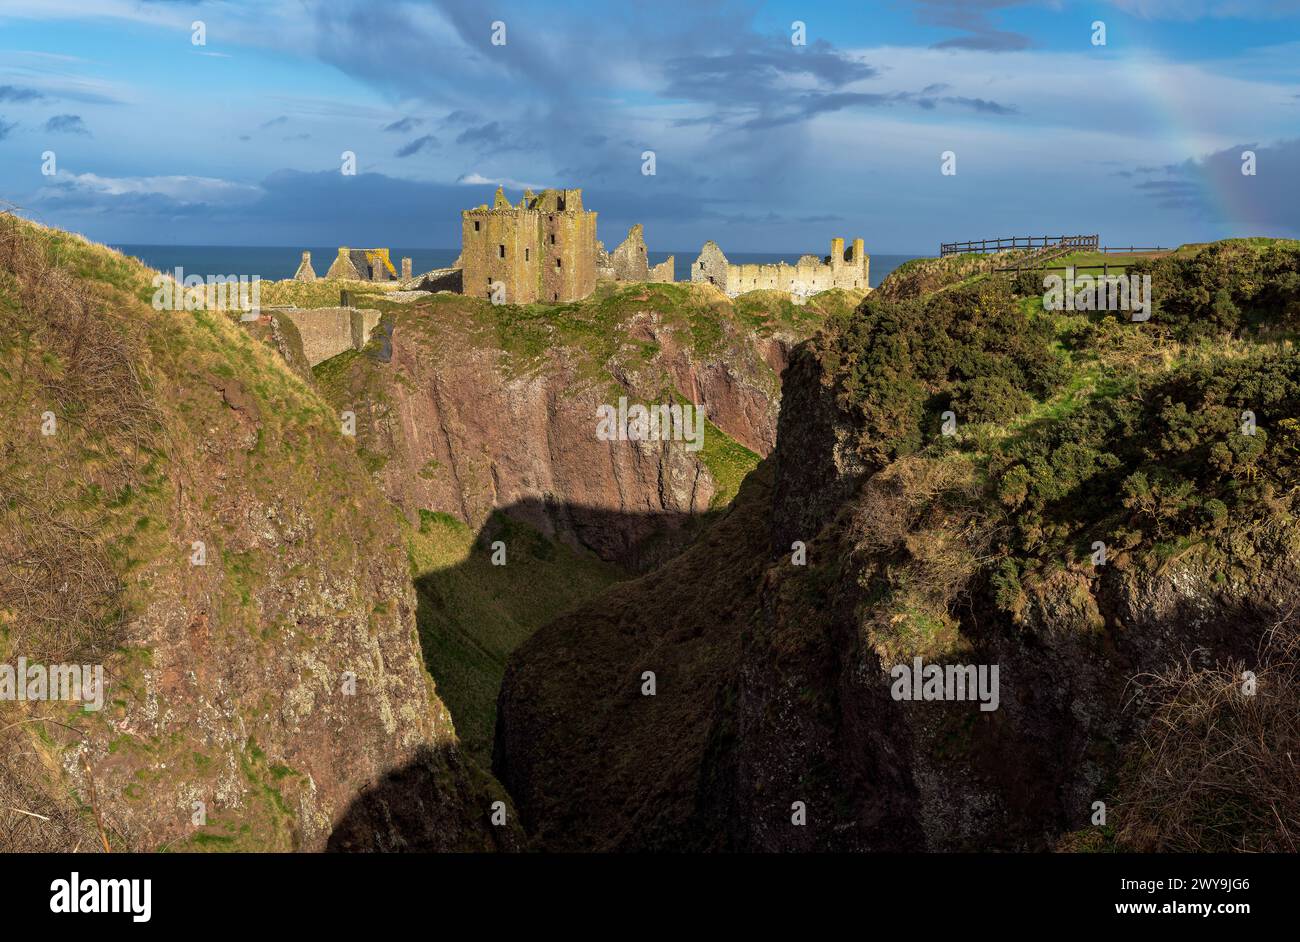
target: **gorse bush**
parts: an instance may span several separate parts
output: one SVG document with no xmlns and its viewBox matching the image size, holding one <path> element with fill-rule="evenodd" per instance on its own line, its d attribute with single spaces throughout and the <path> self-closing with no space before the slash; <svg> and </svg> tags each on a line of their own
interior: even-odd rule
<svg viewBox="0 0 1300 942">
<path fill-rule="evenodd" d="M 1071 538 L 1114 539 L 1127 546 L 1214 531 L 1284 509 L 1276 497 L 1295 484 L 1300 425 L 1292 416 L 1300 414 L 1300 356 L 1261 354 L 1251 358 L 1212 365 L 1193 365 L 1146 379 L 1124 396 L 1094 400 L 1080 410 L 1025 437 L 1009 440 L 993 454 L 988 465 L 999 501 L 1013 513 L 1016 552 L 1035 555 L 1060 552 Z"/>
<path fill-rule="evenodd" d="M 951 409 L 962 423 L 1003 423 L 1027 411 L 1036 399 L 1046 398 L 1063 383 L 1068 373 L 1060 355 L 1054 350 L 1052 326 L 1044 320 L 1031 320 L 1004 281 L 989 281 L 916 300 L 892 301 L 870 297 L 851 315 L 832 318 L 818 341 L 820 357 L 839 384 L 842 405 L 857 415 L 861 432 L 859 446 L 864 456 L 878 465 L 918 449 L 927 434 L 937 432 L 941 414 Z"/>
<path fill-rule="evenodd" d="M 1248 240 L 1230 240 L 1205 247 L 1191 255 L 1178 254 L 1136 262 L 1128 269 L 1131 274 L 1150 275 L 1155 305 L 1152 324 L 1177 339 L 1189 340 L 1267 328 L 1290 330 L 1300 329 L 1300 243 L 1281 241 L 1264 243 Z"/>
<path fill-rule="evenodd" d="M 1024 283 L 992 278 L 915 299 L 869 298 L 851 315 L 832 318 L 818 341 L 819 354 L 858 430 L 858 449 L 876 467 L 940 442 L 940 416 L 950 409 L 961 424 L 1002 427 L 957 444 L 976 451 L 992 501 L 1006 517 L 990 574 L 999 598 L 1014 597 L 1022 574 L 1041 565 L 1086 559 L 1093 541 L 1159 556 L 1201 539 L 1218 539 L 1241 550 L 1254 523 L 1290 521 L 1300 453 L 1300 357 L 1291 348 L 1233 340 L 1297 323 L 1300 248 L 1289 243 L 1230 242 L 1144 264 L 1165 288 L 1156 307 L 1163 320 L 1137 325 L 1105 313 L 1065 318 L 1046 316 L 1021 300 Z M 1206 356 L 1180 358 L 1180 345 L 1191 339 Z M 1078 400 L 1063 395 L 1067 386 L 1082 390 Z"/>
</svg>

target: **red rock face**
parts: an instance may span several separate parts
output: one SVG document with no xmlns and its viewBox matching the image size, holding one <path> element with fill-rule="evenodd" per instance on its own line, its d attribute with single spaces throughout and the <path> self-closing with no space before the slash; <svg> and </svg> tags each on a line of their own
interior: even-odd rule
<svg viewBox="0 0 1300 942">
<path fill-rule="evenodd" d="M 421 508 L 450 513 L 477 530 L 497 508 L 507 508 L 546 534 L 616 562 L 640 566 L 649 562 L 642 549 L 646 541 L 692 526 L 713 502 L 718 485 L 700 453 L 681 442 L 601 441 L 597 436 L 598 408 L 626 396 L 631 403 L 664 402 L 668 392 L 702 408 L 709 421 L 748 449 L 765 456 L 774 445 L 779 401 L 779 375 L 794 337 L 758 337 L 726 322 L 721 343 L 708 355 L 692 350 L 689 333 L 650 310 L 633 316 L 627 326 L 628 340 L 657 350 L 649 359 L 618 355 L 605 364 L 606 380 L 595 380 L 579 352 L 557 344 L 535 368 L 515 373 L 503 352 L 445 332 L 433 356 L 425 340 L 399 322 L 394 332 L 391 364 L 370 364 L 383 395 L 366 395 L 368 421 L 358 440 L 386 460 L 377 477 L 381 487 L 412 518 Z"/>
</svg>

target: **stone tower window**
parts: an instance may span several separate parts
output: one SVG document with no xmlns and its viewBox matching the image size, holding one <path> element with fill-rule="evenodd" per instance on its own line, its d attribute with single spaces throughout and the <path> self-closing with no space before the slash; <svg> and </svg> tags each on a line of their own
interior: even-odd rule
<svg viewBox="0 0 1300 942">
<path fill-rule="evenodd" d="M 499 258 L 505 259 L 506 255 L 506 248 L 504 244 L 499 244 Z"/>
<path fill-rule="evenodd" d="M 550 244 L 554 245 L 555 243 L 556 245 L 556 237 L 554 233 L 550 233 Z"/>
<path fill-rule="evenodd" d="M 555 260 L 555 267 L 559 270 L 562 266 L 562 259 L 558 257 Z"/>
<path fill-rule="evenodd" d="M 526 247 L 525 250 L 525 260 L 527 263 L 530 259 L 530 249 Z"/>
<path fill-rule="evenodd" d="M 480 221 L 476 220 L 474 222 L 474 231 L 479 232 L 481 227 Z"/>
</svg>

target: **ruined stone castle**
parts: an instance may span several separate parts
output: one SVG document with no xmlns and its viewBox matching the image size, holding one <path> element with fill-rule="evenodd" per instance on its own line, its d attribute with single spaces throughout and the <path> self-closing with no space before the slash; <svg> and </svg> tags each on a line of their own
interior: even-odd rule
<svg viewBox="0 0 1300 942">
<path fill-rule="evenodd" d="M 563 302 L 582 300 L 594 291 L 596 279 L 596 212 L 583 210 L 581 189 L 544 190 L 540 195 L 527 190 L 517 206 L 511 204 L 499 186 L 492 207 L 485 205 L 462 212 L 462 282 L 465 295 L 497 299 L 514 305 L 538 301 Z"/>
<path fill-rule="evenodd" d="M 385 281 L 397 279 L 398 273 L 391 262 L 389 248 L 355 249 L 345 246 L 338 249 L 337 255 L 324 276 L 325 280 L 370 281 Z M 319 280 L 311 264 L 311 252 L 303 251 L 301 263 L 294 276 L 294 280 L 312 282 Z M 401 277 L 405 280 L 411 279 L 411 259 L 403 257 Z"/>
<path fill-rule="evenodd" d="M 546 189 L 536 194 L 529 188 L 516 206 L 498 186 L 492 203 L 462 212 L 462 252 L 452 267 L 425 273 L 416 285 L 412 278 L 410 259 L 402 259 L 401 281 L 425 291 L 455 291 L 500 303 L 573 302 L 593 294 L 598 280 L 633 283 L 672 283 L 675 279 L 675 257 L 651 267 L 642 224 L 632 225 L 625 240 L 610 253 L 596 238 L 597 212 L 584 210 L 581 189 Z M 869 258 L 859 237 L 846 252 L 844 238 L 834 238 L 828 257 L 803 256 L 794 264 L 731 264 L 715 241 L 708 241 L 691 267 L 690 281 L 715 285 L 731 297 L 762 288 L 787 292 L 797 301 L 830 288 L 869 290 Z M 387 248 L 359 249 L 341 246 L 326 275 L 325 280 L 386 281 L 398 279 Z M 296 280 L 317 281 L 309 252 L 304 252 Z"/>
<path fill-rule="evenodd" d="M 649 253 L 644 239 L 642 224 L 632 225 L 625 240 L 611 253 L 607 253 L 602 243 L 597 242 L 597 276 L 602 279 L 626 282 L 672 283 L 675 279 L 675 256 L 670 256 L 658 265 L 650 266 L 648 259 Z"/>
<path fill-rule="evenodd" d="M 793 297 L 801 298 L 833 288 L 867 290 L 869 286 L 869 257 L 865 252 L 863 238 L 854 239 L 851 250 L 845 251 L 843 238 L 833 238 L 829 255 L 821 259 L 811 255 L 803 255 L 794 266 L 783 262 L 772 264 L 731 264 L 715 241 L 707 242 L 691 268 L 691 281 L 716 285 L 731 297 L 753 290 L 768 289 L 789 292 Z"/>
</svg>

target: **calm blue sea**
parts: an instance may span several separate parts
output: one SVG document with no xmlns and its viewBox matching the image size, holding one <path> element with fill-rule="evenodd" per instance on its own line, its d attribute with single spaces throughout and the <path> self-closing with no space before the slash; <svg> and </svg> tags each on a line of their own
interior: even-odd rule
<svg viewBox="0 0 1300 942">
<path fill-rule="evenodd" d="M 258 276 L 270 280 L 290 278 L 296 271 L 304 249 L 296 247 L 255 247 L 122 244 L 113 247 L 157 270 L 169 272 L 180 266 L 186 274 Z M 459 253 L 457 249 L 406 248 L 395 247 L 390 250 L 395 266 L 403 256 L 412 258 L 414 271 L 418 273 L 451 265 Z M 880 254 L 871 256 L 870 282 L 874 288 L 891 271 L 905 261 L 918 256 Z M 728 253 L 728 259 L 735 263 L 768 263 L 780 261 L 795 262 L 801 253 Z M 651 264 L 656 264 L 675 253 L 677 280 L 689 278 L 689 264 L 700 254 L 696 251 L 650 252 Z M 323 276 L 336 255 L 337 247 L 311 247 L 313 266 L 319 276 Z"/>
</svg>

